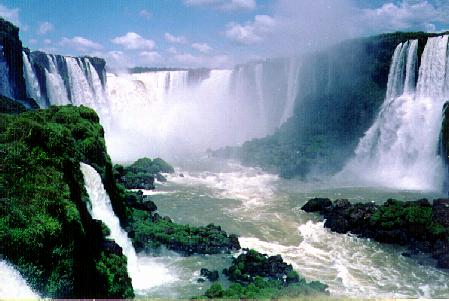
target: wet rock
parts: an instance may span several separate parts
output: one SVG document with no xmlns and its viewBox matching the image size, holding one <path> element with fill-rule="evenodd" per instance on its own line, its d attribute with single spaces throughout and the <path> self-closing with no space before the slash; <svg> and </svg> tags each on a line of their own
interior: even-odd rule
<svg viewBox="0 0 449 301">
<path fill-rule="evenodd" d="M 203 267 L 200 271 L 200 275 L 206 277 L 209 281 L 213 282 L 218 280 L 219 279 L 219 275 L 218 271 L 209 271 L 208 269 L 204 268 Z"/>
<path fill-rule="evenodd" d="M 433 258 L 437 260 L 437 267 L 447 267 L 449 263 L 449 199 L 435 199 L 432 206 L 427 199 L 404 202 L 389 198 L 381 207 L 372 203 L 360 204 L 351 204 L 347 199 L 340 199 L 333 202 L 332 206 L 328 206 L 329 202 L 325 199 L 311 199 L 302 210 L 319 211 L 325 220 L 324 226 L 332 231 L 343 234 L 350 232 L 360 237 L 371 238 L 382 243 L 394 244 L 408 246 L 409 251 L 403 253 L 403 257 L 421 253 L 431 253 Z"/>
<path fill-rule="evenodd" d="M 446 227 L 449 227 L 449 199 L 437 199 L 433 201 L 432 214 L 432 218 L 433 222 L 438 223 Z"/>
<path fill-rule="evenodd" d="M 437 262 L 437 266 L 438 268 L 449 269 L 449 254 L 445 254 L 438 258 Z"/>
<path fill-rule="evenodd" d="M 301 209 L 307 212 L 321 212 L 332 205 L 332 203 L 330 199 L 326 198 L 313 198 L 315 199 L 310 199 L 305 205 L 301 207 Z"/>
<path fill-rule="evenodd" d="M 123 255 L 123 253 L 122 249 L 115 241 L 111 240 L 104 240 L 102 244 L 102 249 L 110 253 L 121 256 Z"/>
<path fill-rule="evenodd" d="M 328 216 L 327 217 L 327 218 L 324 225 L 326 228 L 330 228 L 331 230 L 332 231 L 343 234 L 348 232 L 350 229 L 350 225 L 348 220 L 344 217 L 340 215 L 336 214 L 332 214 Z"/>
<path fill-rule="evenodd" d="M 159 182 L 167 182 L 166 176 L 165 178 L 161 173 L 157 173 L 156 176 L 156 180 Z"/>
</svg>

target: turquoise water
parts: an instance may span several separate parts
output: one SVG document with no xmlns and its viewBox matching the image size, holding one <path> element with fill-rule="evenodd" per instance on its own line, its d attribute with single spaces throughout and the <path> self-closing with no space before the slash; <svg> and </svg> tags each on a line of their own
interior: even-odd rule
<svg viewBox="0 0 449 301">
<path fill-rule="evenodd" d="M 365 202 L 372 201 L 380 203 L 389 198 L 395 198 L 403 200 L 413 200 L 424 197 L 432 198 L 439 197 L 438 193 L 419 191 L 410 191 L 362 187 L 336 187 L 330 179 L 325 182 L 302 182 L 294 180 L 285 180 L 257 169 L 243 167 L 235 163 L 206 160 L 180 164 L 175 175 L 168 176 L 168 183 L 158 184 L 155 192 L 148 192 L 159 208 L 160 214 L 170 216 L 175 222 L 195 225 L 218 224 L 225 230 L 239 235 L 242 247 L 254 248 L 268 254 L 280 254 L 309 280 L 316 279 L 328 284 L 331 294 L 338 296 L 367 297 L 426 297 L 441 298 L 449 296 L 449 272 L 437 269 L 425 264 L 429 258 L 407 258 L 400 255 L 405 249 L 396 246 L 384 245 L 364 239 L 333 233 L 324 228 L 319 216 L 303 212 L 300 208 L 307 200 L 313 197 L 345 198 L 355 202 Z M 174 274 L 174 280 L 166 285 L 158 286 L 142 294 L 151 297 L 189 297 L 203 292 L 211 283 L 197 283 L 200 267 L 223 269 L 231 260 L 229 255 L 178 257 L 171 255 L 165 255 L 160 258 Z M 221 274 L 221 281 L 226 284 Z"/>
</svg>

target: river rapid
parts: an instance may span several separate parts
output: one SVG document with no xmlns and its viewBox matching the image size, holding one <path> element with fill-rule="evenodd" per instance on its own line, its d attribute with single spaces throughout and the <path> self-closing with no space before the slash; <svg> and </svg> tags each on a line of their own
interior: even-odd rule
<svg viewBox="0 0 449 301">
<path fill-rule="evenodd" d="M 230 233 L 237 233 L 242 247 L 251 248 L 272 255 L 279 254 L 308 280 L 320 280 L 328 285 L 332 296 L 403 298 L 411 297 L 440 298 L 449 296 L 449 272 L 432 267 L 427 257 L 408 258 L 401 255 L 406 249 L 398 246 L 385 245 L 365 239 L 330 232 L 317 215 L 304 213 L 300 208 L 309 199 L 315 197 L 346 198 L 353 202 L 383 202 L 390 198 L 413 200 L 425 197 L 431 199 L 441 196 L 436 192 L 398 190 L 373 187 L 338 187 L 333 180 L 303 182 L 296 180 L 286 180 L 254 168 L 244 167 L 235 162 L 204 159 L 179 163 L 175 175 L 168 175 L 168 183 L 158 184 L 156 191 L 146 191 L 157 205 L 161 215 L 169 215 L 175 222 L 196 225 L 217 224 Z M 211 285 L 197 282 L 200 268 L 221 269 L 230 263 L 233 255 L 218 255 L 182 257 L 172 252 L 163 252 L 155 257 L 172 273 L 170 281 L 156 286 L 149 290 L 138 292 L 139 296 L 184 298 L 202 293 Z M 220 275 L 221 283 L 227 285 L 224 276 Z"/>
</svg>

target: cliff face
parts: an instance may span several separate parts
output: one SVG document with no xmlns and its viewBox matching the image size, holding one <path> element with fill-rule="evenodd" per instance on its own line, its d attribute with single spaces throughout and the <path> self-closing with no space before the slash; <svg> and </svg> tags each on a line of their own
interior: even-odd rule
<svg viewBox="0 0 449 301">
<path fill-rule="evenodd" d="M 126 257 L 122 255 L 121 249 L 112 241 L 105 239 L 107 231 L 100 221 L 93 220 L 87 209 L 88 197 L 80 167 L 80 161 L 91 165 L 101 174 L 103 182 L 110 196 L 115 210 L 122 220 L 126 220 L 126 211 L 112 176 L 112 167 L 104 144 L 103 131 L 95 112 L 87 107 L 67 107 L 53 107 L 47 110 L 37 110 L 14 115 L 0 114 L 0 253 L 9 261 L 15 265 L 31 286 L 43 296 L 55 298 L 126 298 L 133 297 L 133 291 L 126 267 Z"/>
<path fill-rule="evenodd" d="M 23 75 L 22 47 L 22 44 L 19 38 L 19 30 L 17 27 L 1 18 L 0 19 L 0 43 L 3 47 L 4 55 L 9 68 L 9 80 L 12 92 L 14 98 L 23 100 L 26 99 L 26 90 Z"/>
<path fill-rule="evenodd" d="M 389 68 L 394 50 L 397 45 L 410 39 L 419 39 L 418 56 L 422 53 L 429 34 L 419 32 L 417 33 L 401 33 L 385 34 L 368 38 L 349 40 L 317 53 L 311 54 L 305 58 L 300 71 L 298 94 L 295 103 L 294 115 L 271 136 L 246 142 L 241 148 L 219 150 L 218 154 L 227 156 L 231 155 L 240 158 L 244 164 L 257 165 L 272 171 L 279 172 L 283 177 L 305 176 L 311 172 L 330 173 L 340 170 L 344 163 L 352 154 L 360 138 L 373 122 L 385 97 Z"/>
</svg>

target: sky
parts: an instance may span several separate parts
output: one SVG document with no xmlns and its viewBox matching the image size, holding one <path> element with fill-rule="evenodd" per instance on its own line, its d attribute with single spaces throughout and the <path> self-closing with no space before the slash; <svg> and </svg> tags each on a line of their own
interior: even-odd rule
<svg viewBox="0 0 449 301">
<path fill-rule="evenodd" d="M 0 15 L 18 26 L 23 44 L 32 50 L 41 50 L 51 53 L 69 55 L 91 55 L 105 58 L 109 67 L 118 68 L 137 66 L 162 67 L 212 67 L 225 68 L 240 63 L 272 57 L 296 55 L 332 44 L 344 39 L 396 31 L 427 31 L 436 32 L 449 30 L 449 0 L 217 0 L 27 0 L 0 0 Z"/>
</svg>

